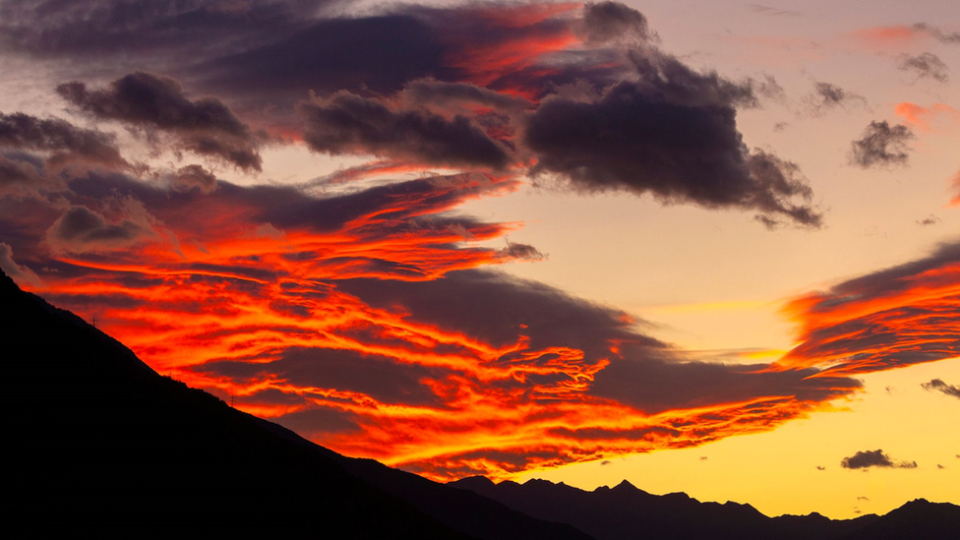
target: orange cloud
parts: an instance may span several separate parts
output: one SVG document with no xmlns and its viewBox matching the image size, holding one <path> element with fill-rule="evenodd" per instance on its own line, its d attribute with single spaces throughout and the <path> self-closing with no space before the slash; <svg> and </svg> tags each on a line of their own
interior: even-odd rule
<svg viewBox="0 0 960 540">
<path fill-rule="evenodd" d="M 785 310 L 799 326 L 799 344 L 772 367 L 776 369 L 818 368 L 822 370 L 818 376 L 853 375 L 960 356 L 960 342 L 956 339 L 960 329 L 957 307 L 960 303 L 960 243 L 942 245 L 936 252 L 924 259 L 863 276 L 837 285 L 829 291 L 807 295 L 793 300 Z"/>
<path fill-rule="evenodd" d="M 928 108 L 909 102 L 901 102 L 895 108 L 895 113 L 909 123 L 924 131 L 940 131 L 951 130 L 960 125 L 960 111 L 948 105 L 940 103 L 935 103 Z"/>
</svg>

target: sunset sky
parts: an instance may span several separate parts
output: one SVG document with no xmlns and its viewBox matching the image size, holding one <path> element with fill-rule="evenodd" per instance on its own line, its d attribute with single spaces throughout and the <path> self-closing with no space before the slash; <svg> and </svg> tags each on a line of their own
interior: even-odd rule
<svg viewBox="0 0 960 540">
<path fill-rule="evenodd" d="M 702 500 L 748 502 L 767 514 L 819 512 L 835 519 L 888 511 L 916 497 L 960 504 L 960 12 L 954 0 L 740 3 L 693 0 L 613 3 L 381 2 L 322 0 L 0 0 L 0 267 L 22 287 L 93 322 L 157 370 L 349 456 L 368 457 L 442 482 L 479 474 L 499 480 L 550 479 L 588 489 L 627 481 L 654 494 L 683 491 Z"/>
</svg>

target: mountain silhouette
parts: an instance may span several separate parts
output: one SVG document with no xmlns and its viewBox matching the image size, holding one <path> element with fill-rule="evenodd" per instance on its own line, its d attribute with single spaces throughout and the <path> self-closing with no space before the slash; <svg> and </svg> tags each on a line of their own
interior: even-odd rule
<svg viewBox="0 0 960 540">
<path fill-rule="evenodd" d="M 4 444 L 7 463 L 4 487 L 13 500 L 4 507 L 5 528 L 17 537 L 45 537 L 93 531 L 100 536 L 136 537 L 145 535 L 195 533 L 219 536 L 272 536 L 304 534 L 322 538 L 511 539 L 530 538 L 584 540 L 591 538 L 572 527 L 534 519 L 474 493 L 455 489 L 371 461 L 347 458 L 309 442 L 282 427 L 231 408 L 216 397 L 154 372 L 127 348 L 71 313 L 54 307 L 37 296 L 22 291 L 0 271 L 0 326 L 3 330 L 3 364 L 9 406 L 5 412 Z"/>
<path fill-rule="evenodd" d="M 495 484 L 485 477 L 470 477 L 446 485 L 475 492 L 536 518 L 570 524 L 599 540 L 843 540 L 894 539 L 955 540 L 960 539 L 960 506 L 916 500 L 884 516 L 868 515 L 849 520 L 831 520 L 821 515 L 767 517 L 749 505 L 733 503 L 702 503 L 682 493 L 658 496 L 647 493 L 624 481 L 613 488 L 601 487 L 591 492 L 543 480 L 530 480 L 523 484 L 508 481 Z"/>
</svg>

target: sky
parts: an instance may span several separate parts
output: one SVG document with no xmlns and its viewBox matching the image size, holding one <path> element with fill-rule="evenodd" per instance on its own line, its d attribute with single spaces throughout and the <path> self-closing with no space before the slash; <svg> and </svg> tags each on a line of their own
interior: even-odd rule
<svg viewBox="0 0 960 540">
<path fill-rule="evenodd" d="M 544 478 L 588 489 L 627 481 L 655 494 L 683 491 L 702 500 L 749 502 L 767 514 L 819 512 L 835 519 L 889 511 L 916 497 L 960 504 L 960 154 L 960 14 L 953 2 L 632 2 L 572 3 L 155 0 L 0 1 L 0 265 L 20 286 L 82 316 L 125 344 L 153 368 L 346 455 L 371 458 L 443 482 L 481 473 L 496 480 Z"/>
</svg>

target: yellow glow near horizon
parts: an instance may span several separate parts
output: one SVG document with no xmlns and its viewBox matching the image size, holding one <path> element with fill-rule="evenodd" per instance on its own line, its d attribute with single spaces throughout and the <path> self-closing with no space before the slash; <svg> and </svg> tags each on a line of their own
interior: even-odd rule
<svg viewBox="0 0 960 540">
<path fill-rule="evenodd" d="M 749 503 L 767 515 L 820 513 L 834 519 L 846 519 L 869 513 L 883 514 L 917 497 L 937 502 L 960 502 L 960 399 L 924 389 L 920 385 L 937 377 L 952 385 L 960 382 L 960 358 L 948 360 L 862 376 L 866 390 L 853 400 L 834 403 L 841 411 L 814 413 L 810 418 L 794 421 L 768 433 L 736 436 L 692 448 L 649 453 L 578 464 L 520 475 L 517 482 L 540 478 L 589 490 L 604 485 L 612 486 L 625 479 L 641 489 L 658 495 L 681 491 L 702 501 Z M 865 471 L 842 469 L 841 460 L 858 452 L 879 449 L 898 461 L 918 462 L 916 469 L 872 468 Z"/>
</svg>

